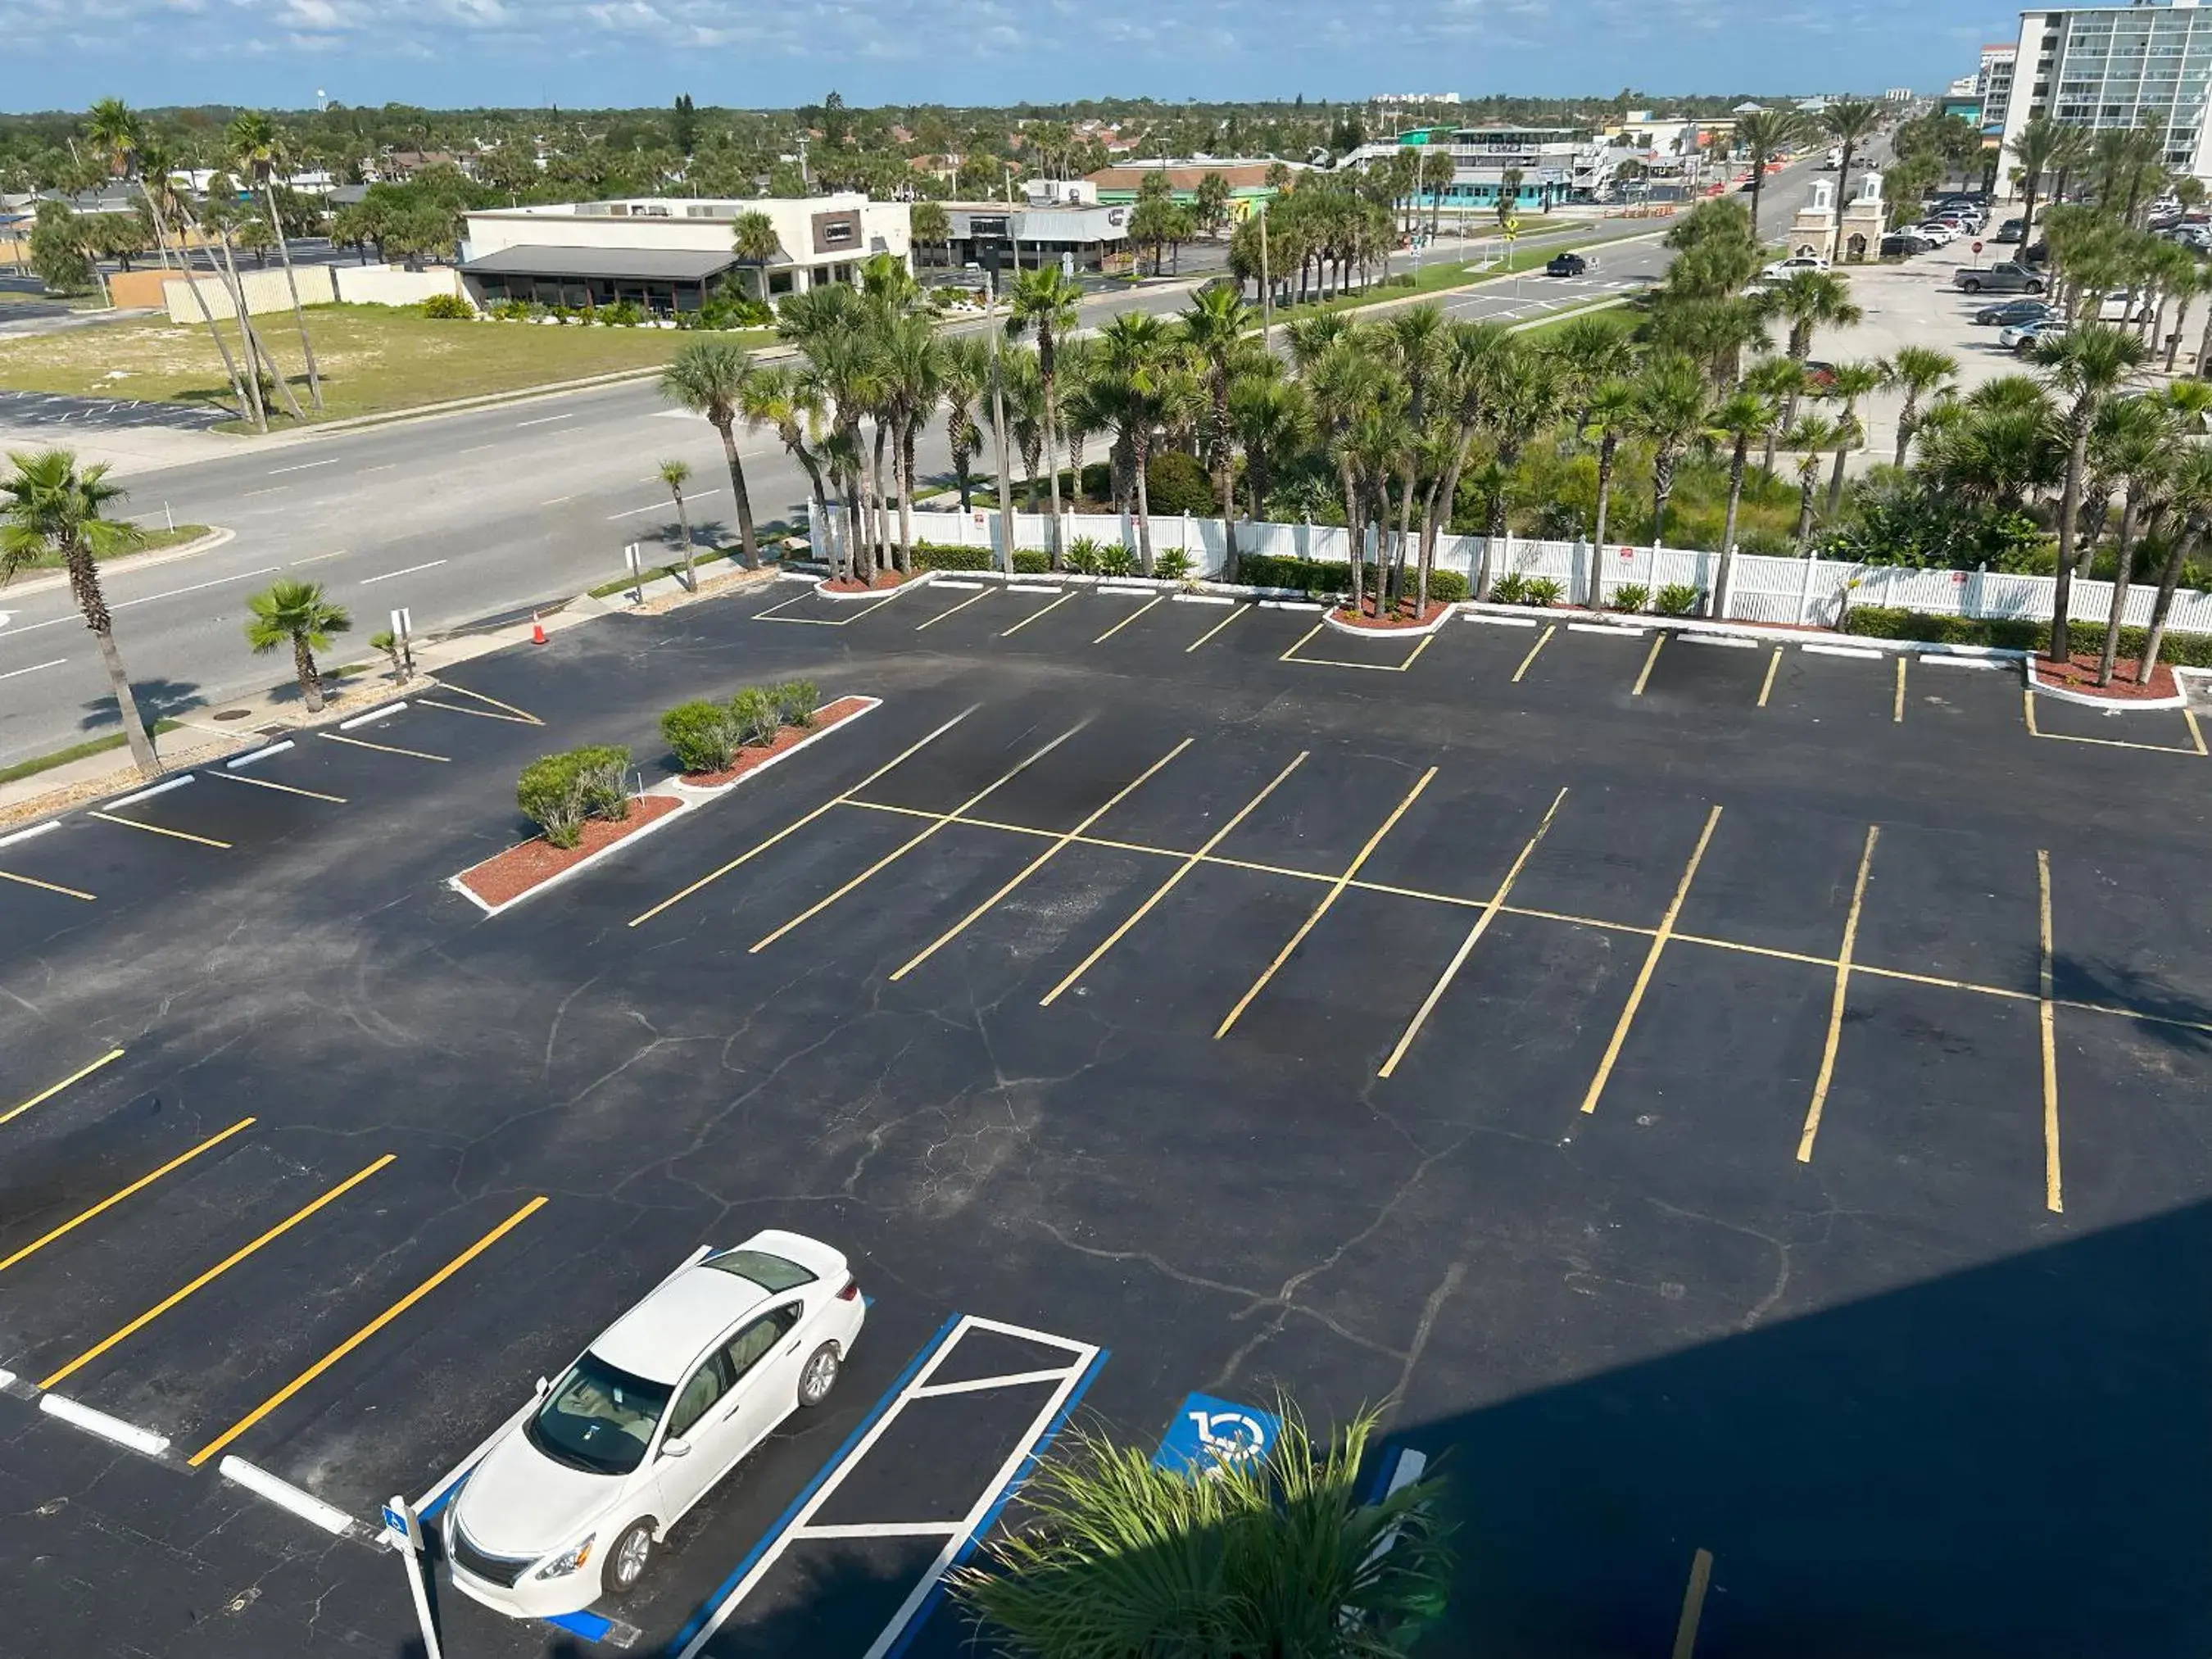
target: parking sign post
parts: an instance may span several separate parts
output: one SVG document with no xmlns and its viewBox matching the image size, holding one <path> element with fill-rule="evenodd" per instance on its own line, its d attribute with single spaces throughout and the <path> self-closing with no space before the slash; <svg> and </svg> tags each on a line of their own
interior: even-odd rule
<svg viewBox="0 0 2212 1659">
<path fill-rule="evenodd" d="M 383 1517 L 390 1537 L 404 1558 L 427 1659 L 442 1659 L 441 1643 L 430 1600 L 428 1576 L 431 1567 L 425 1548 L 423 1526 L 417 1513 L 404 1497 L 393 1496 L 383 1504 Z"/>
</svg>

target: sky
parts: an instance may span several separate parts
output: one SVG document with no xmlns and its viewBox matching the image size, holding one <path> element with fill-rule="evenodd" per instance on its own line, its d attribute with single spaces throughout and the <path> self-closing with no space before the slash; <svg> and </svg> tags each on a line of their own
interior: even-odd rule
<svg viewBox="0 0 2212 1659">
<path fill-rule="evenodd" d="M 13 110 L 80 106 L 110 94 L 142 106 L 213 103 L 307 107 L 321 94 L 351 105 L 635 106 L 661 105 L 688 91 L 701 106 L 793 106 L 839 90 L 848 103 L 1004 103 L 1098 96 L 1355 99 L 1388 91 L 1607 95 L 1626 86 L 1651 93 L 1876 91 L 1898 85 L 1930 93 L 1974 68 L 1979 43 L 2016 37 L 2018 14 L 1978 0 L 0 0 L 0 104 Z"/>
</svg>

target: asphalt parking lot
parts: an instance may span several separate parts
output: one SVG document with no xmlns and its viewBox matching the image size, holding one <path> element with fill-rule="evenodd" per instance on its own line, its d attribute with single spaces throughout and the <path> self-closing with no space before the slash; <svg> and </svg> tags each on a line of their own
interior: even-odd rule
<svg viewBox="0 0 2212 1659">
<path fill-rule="evenodd" d="M 449 1652 L 523 1655 L 614 1640 L 670 1653 L 951 1654 L 967 1632 L 932 1590 L 1071 1413 L 1155 1439 L 1193 1392 L 1264 1407 L 1285 1386 L 1318 1418 L 1391 1397 L 1390 1441 L 1443 1458 L 1464 1563 L 1445 1653 L 1647 1654 L 1673 1640 L 1698 1553 L 1711 1559 L 1697 1653 L 2195 1653 L 2211 1634 L 2191 1571 L 2211 1487 L 2199 1322 L 2212 1167 L 2201 1120 L 2212 1012 L 2202 866 L 2210 765 L 2191 717 L 2026 702 L 2016 672 L 1873 655 L 1820 636 L 1735 648 L 1560 617 L 1454 623 L 1426 641 L 1347 638 L 1301 609 L 947 581 L 855 605 L 789 585 L 659 618 L 614 618 L 466 667 L 446 692 L 0 846 L 0 1579 L 29 1651 L 403 1652 L 412 1625 L 397 1565 L 367 1536 L 385 1496 L 438 1500 L 544 1376 L 698 1247 L 787 1225 L 845 1249 L 872 1300 L 868 1329 L 830 1407 L 787 1427 L 680 1528 L 641 1595 L 569 1632 L 508 1624 L 447 1594 Z M 514 837 L 513 775 L 549 747 L 622 740 L 652 769 L 659 708 L 793 673 L 884 706 L 561 888 L 488 920 L 442 883 Z M 319 1531 L 216 1475 L 235 1456 L 336 1508 L 346 1536 Z M 155 1458 L 90 1437 L 53 1399 L 167 1438 Z"/>
</svg>

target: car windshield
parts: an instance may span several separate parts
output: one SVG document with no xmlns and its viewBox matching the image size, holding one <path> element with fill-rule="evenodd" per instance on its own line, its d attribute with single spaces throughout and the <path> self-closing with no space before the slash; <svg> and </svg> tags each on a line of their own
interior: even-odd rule
<svg viewBox="0 0 2212 1659">
<path fill-rule="evenodd" d="M 708 1259 L 704 1266 L 752 1282 L 773 1296 L 814 1281 L 816 1275 L 788 1260 L 762 1251 L 734 1248 Z"/>
<path fill-rule="evenodd" d="M 586 1352 L 550 1390 L 545 1401 L 526 1423 L 526 1432 L 532 1444 L 554 1461 L 589 1472 L 614 1475 L 629 1474 L 640 1465 L 672 1392 L 669 1387 L 634 1376 Z"/>
</svg>

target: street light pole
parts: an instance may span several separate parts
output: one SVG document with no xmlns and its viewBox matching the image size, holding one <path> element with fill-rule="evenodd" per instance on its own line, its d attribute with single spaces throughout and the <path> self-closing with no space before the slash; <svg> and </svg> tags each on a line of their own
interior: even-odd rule
<svg viewBox="0 0 2212 1659">
<path fill-rule="evenodd" d="M 999 273 L 995 267 L 988 272 L 987 331 L 989 337 L 993 417 L 997 452 L 997 490 L 1004 573 L 1012 575 L 1014 568 L 1014 534 L 1010 477 L 1011 462 L 1003 391 L 1000 331 L 994 318 Z"/>
</svg>

